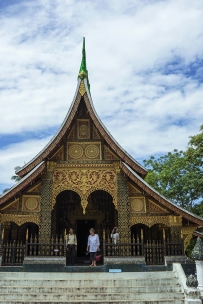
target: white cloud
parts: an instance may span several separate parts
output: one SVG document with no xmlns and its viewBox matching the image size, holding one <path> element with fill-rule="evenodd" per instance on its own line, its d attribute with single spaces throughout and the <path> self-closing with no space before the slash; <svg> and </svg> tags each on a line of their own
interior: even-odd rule
<svg viewBox="0 0 203 304">
<path fill-rule="evenodd" d="M 0 190 L 4 190 L 5 188 L 10 187 L 15 182 L 11 180 L 11 176 L 15 175 L 15 170 L 13 169 L 17 166 L 22 166 L 35 156 L 48 142 L 50 139 L 50 137 L 47 137 L 47 138 L 39 140 L 28 140 L 24 142 L 8 145 L 5 149 L 1 149 L 0 152 Z"/>
<path fill-rule="evenodd" d="M 74 96 L 81 57 L 82 36 L 86 37 L 87 62 L 91 86 L 91 91 L 96 110 L 109 130 L 119 143 L 136 158 L 142 159 L 156 153 L 165 153 L 175 148 L 184 149 L 188 141 L 188 136 L 197 133 L 202 122 L 203 111 L 202 102 L 203 87 L 192 73 L 185 76 L 185 69 L 190 68 L 190 64 L 200 62 L 203 58 L 203 4 L 200 0 L 187 1 L 183 0 L 155 1 L 130 1 L 120 2 L 116 0 L 108 1 L 47 0 L 23 1 L 2 9 L 0 33 L 1 38 L 0 57 L 0 101 L 1 109 L 0 134 L 19 134 L 26 132 L 40 132 L 43 136 L 43 131 L 61 125 Z M 1 183 L 8 183 L 14 167 L 24 161 L 28 161 L 39 151 L 34 144 L 28 147 L 27 142 L 31 138 L 19 144 L 21 148 L 17 150 L 18 145 L 11 146 L 10 142 L 0 153 Z M 12 161 L 5 161 L 5 152 L 11 157 Z M 39 146 L 43 148 L 43 140 L 39 140 Z"/>
</svg>

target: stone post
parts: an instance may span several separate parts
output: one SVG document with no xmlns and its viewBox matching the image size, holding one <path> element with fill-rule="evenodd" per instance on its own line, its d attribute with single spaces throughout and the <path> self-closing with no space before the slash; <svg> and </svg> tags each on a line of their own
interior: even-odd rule
<svg viewBox="0 0 203 304">
<path fill-rule="evenodd" d="M 42 182 L 41 199 L 40 221 L 39 232 L 39 243 L 48 243 L 50 242 L 51 234 L 51 221 L 52 201 L 52 172 L 46 172 L 42 178 Z"/>
<path fill-rule="evenodd" d="M 3 246 L 2 241 L 2 226 L 0 222 L 0 267 L 2 264 L 2 256 L 3 254 L 2 249 L 3 251 L 2 244 Z"/>
<path fill-rule="evenodd" d="M 201 293 L 203 293 L 203 244 L 200 238 L 198 237 L 195 245 L 191 255 L 193 259 L 195 259 L 197 275 L 198 285 L 199 290 L 200 288 Z"/>
</svg>

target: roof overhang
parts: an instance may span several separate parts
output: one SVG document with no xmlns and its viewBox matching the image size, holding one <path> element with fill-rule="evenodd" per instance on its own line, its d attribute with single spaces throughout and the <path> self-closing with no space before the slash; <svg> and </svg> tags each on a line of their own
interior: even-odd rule
<svg viewBox="0 0 203 304">
<path fill-rule="evenodd" d="M 200 217 L 182 208 L 165 197 L 158 192 L 153 188 L 145 181 L 135 172 L 126 164 L 123 162 L 121 162 L 120 167 L 125 174 L 134 182 L 146 193 L 152 197 L 157 201 L 177 214 L 178 214 L 190 221 L 194 223 L 199 225 L 203 225 L 203 218 Z"/>
<path fill-rule="evenodd" d="M 101 135 L 103 136 L 107 143 L 119 156 L 121 161 L 124 161 L 144 178 L 147 174 L 147 170 L 140 164 L 122 148 L 109 132 L 103 124 L 96 112 L 93 104 L 91 96 L 89 92 L 88 86 L 87 79 L 82 80 L 78 79 L 78 82 L 75 95 L 71 105 L 67 114 L 61 126 L 58 131 L 55 135 L 43 149 L 29 162 L 16 172 L 20 177 L 25 176 L 29 172 L 36 166 L 47 158 L 49 158 L 50 154 L 59 146 L 65 134 L 68 130 L 75 116 L 82 96 L 84 97 L 85 103 L 90 115 L 91 119 L 92 119 Z M 81 81 L 83 81 L 85 86 L 85 91 L 82 93 L 80 93 L 80 87 Z"/>
<path fill-rule="evenodd" d="M 37 166 L 27 175 L 23 178 L 6 192 L 2 194 L 2 195 L 0 198 L 0 205 L 1 205 L 11 199 L 16 197 L 20 191 L 21 191 L 34 182 L 35 179 L 44 171 L 45 167 L 45 162 L 42 162 Z"/>
</svg>

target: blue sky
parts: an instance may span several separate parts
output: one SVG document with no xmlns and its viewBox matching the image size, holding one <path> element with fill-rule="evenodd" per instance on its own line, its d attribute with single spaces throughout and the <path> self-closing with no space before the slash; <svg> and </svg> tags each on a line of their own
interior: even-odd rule
<svg viewBox="0 0 203 304">
<path fill-rule="evenodd" d="M 82 36 L 86 37 L 87 61 L 93 101 L 98 114 L 115 139 L 136 159 L 141 162 L 152 155 L 161 155 L 176 148 L 185 149 L 190 135 L 197 134 L 203 121 L 203 2 L 198 0 L 189 1 L 181 0 L 149 1 L 137 0 L 133 1 L 127 0 L 123 2 L 115 0 L 109 1 L 42 0 L 28 1 L 2 0 L 0 4 L 0 18 L 1 22 L 0 33 L 1 40 L 0 49 L 0 103 L 1 109 L 0 132 L 0 191 L 12 185 L 11 177 L 14 173 L 13 167 L 26 163 L 40 151 L 54 134 L 62 122 L 72 101 L 77 83 L 77 76 L 81 59 Z"/>
</svg>

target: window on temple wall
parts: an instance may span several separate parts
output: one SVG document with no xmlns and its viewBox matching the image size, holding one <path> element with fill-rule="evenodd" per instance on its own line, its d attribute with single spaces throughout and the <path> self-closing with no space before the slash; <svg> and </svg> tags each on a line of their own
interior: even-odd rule
<svg viewBox="0 0 203 304">
<path fill-rule="evenodd" d="M 28 243 L 30 243 L 35 240 L 38 240 L 39 228 L 37 224 L 30 222 L 28 222 L 21 225 L 18 230 L 18 241 L 22 241 L 23 245 L 25 243 L 26 239 L 26 234 L 28 231 Z"/>
<path fill-rule="evenodd" d="M 131 227 L 131 241 L 137 243 L 138 243 L 141 241 L 141 237 L 143 234 L 143 239 L 144 243 L 146 243 L 150 241 L 158 241 L 163 242 L 164 235 L 165 235 L 165 239 L 169 239 L 170 237 L 170 228 L 163 224 L 156 224 L 151 227 L 149 227 L 143 224 L 136 224 Z"/>
<path fill-rule="evenodd" d="M 29 222 L 25 223 L 20 226 L 19 226 L 15 223 L 11 222 L 8 224 L 4 224 L 4 241 L 5 245 L 6 243 L 20 242 L 23 244 L 25 244 L 26 238 L 26 233 L 28 230 L 28 242 L 30 242 L 31 238 L 38 238 L 38 236 L 39 228 L 37 224 Z"/>
</svg>

